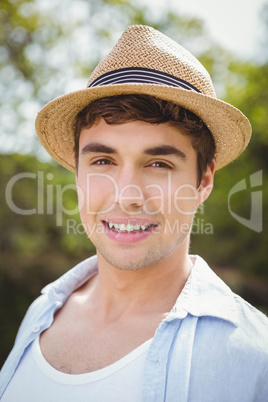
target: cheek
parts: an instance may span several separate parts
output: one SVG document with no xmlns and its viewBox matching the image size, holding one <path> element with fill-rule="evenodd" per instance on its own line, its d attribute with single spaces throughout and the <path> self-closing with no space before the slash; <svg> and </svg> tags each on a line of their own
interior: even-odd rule
<svg viewBox="0 0 268 402">
<path fill-rule="evenodd" d="M 78 202 L 80 213 L 84 215 L 87 214 L 91 214 L 100 213 L 106 211 L 112 207 L 118 190 L 115 180 L 111 177 L 107 175 L 103 174 L 95 174 L 92 173 L 81 176 L 77 182 Z"/>
<path fill-rule="evenodd" d="M 168 177 L 164 182 L 156 184 L 151 184 L 146 187 L 146 198 L 144 210 L 148 213 L 161 213 L 164 215 L 182 214 L 187 215 L 193 215 L 199 203 L 199 193 L 196 187 L 194 180 L 187 180 L 185 176 L 183 181 L 176 178 Z M 190 182 L 191 184 L 186 184 Z"/>
<path fill-rule="evenodd" d="M 182 215 L 188 216 L 192 216 L 195 212 L 197 205 L 198 205 L 199 195 L 197 188 L 195 186 L 187 184 L 183 184 L 176 189 L 174 193 L 173 204 L 173 206 L 178 213 Z"/>
<path fill-rule="evenodd" d="M 143 208 L 144 212 L 149 215 L 155 215 L 159 213 L 163 214 L 166 208 L 167 208 L 166 203 L 167 202 L 165 192 L 166 194 L 165 189 L 166 188 L 161 185 L 157 184 L 149 184 L 146 188 L 145 194 L 145 198 Z"/>
</svg>

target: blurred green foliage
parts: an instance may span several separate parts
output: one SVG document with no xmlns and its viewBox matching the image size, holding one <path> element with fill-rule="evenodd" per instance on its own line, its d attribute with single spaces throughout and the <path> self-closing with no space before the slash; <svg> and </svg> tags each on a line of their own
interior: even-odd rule
<svg viewBox="0 0 268 402">
<path fill-rule="evenodd" d="M 238 60 L 232 55 L 213 43 L 200 20 L 186 18 L 173 10 L 165 7 L 157 13 L 152 11 L 152 7 L 143 3 L 129 0 L 71 1 L 54 1 L 52 10 L 44 0 L 2 0 L 0 11 L 0 89 L 6 94 L 0 101 L 3 140 L 1 146 L 9 142 L 12 153 L 0 156 L 0 206 L 0 252 L 0 315 L 2 324 L 0 362 L 2 364 L 12 346 L 18 326 L 32 300 L 40 293 L 41 288 L 80 261 L 94 253 L 94 248 L 84 233 L 76 209 L 77 201 L 74 189 L 74 175 L 53 162 L 42 163 L 38 158 L 45 158 L 40 145 L 34 136 L 33 121 L 37 108 L 52 98 L 70 89 L 66 83 L 81 77 L 86 81 L 95 64 L 111 47 L 125 26 L 134 23 L 148 24 L 164 32 L 192 51 L 209 70 L 219 94 L 240 109 L 250 118 L 253 128 L 253 135 L 250 145 L 240 158 L 216 174 L 214 191 L 196 216 L 196 226 L 202 234 L 192 234 L 191 252 L 202 255 L 233 289 L 264 311 L 268 311 L 267 262 L 267 213 L 268 195 L 264 184 L 267 179 L 267 155 L 268 57 L 264 50 L 262 63 Z M 251 203 L 250 175 L 262 170 L 263 184 L 260 189 L 263 193 L 263 230 L 259 233 L 244 226 L 235 220 L 228 209 L 228 195 L 233 187 L 242 180 L 246 180 L 247 188 L 234 195 L 231 200 L 231 209 L 241 216 L 249 219 Z M 24 142 L 33 155 L 22 155 L 14 152 L 23 150 Z M 266 7 L 263 14 L 264 25 L 268 27 Z M 84 12 L 75 14 L 74 4 Z M 18 213 L 18 209 L 32 211 L 27 214 Z M 82 38 L 85 49 L 78 45 Z M 68 215 L 66 210 L 74 212 Z"/>
<path fill-rule="evenodd" d="M 0 212 L 1 231 L 0 236 L 0 250 L 1 254 L 0 265 L 0 315 L 2 324 L 0 363 L 2 363 L 12 345 L 19 323 L 30 303 L 40 294 L 40 290 L 49 282 L 55 279 L 82 259 L 94 254 L 94 248 L 80 226 L 79 233 L 75 230 L 71 230 L 67 233 L 67 219 L 80 223 L 78 214 L 67 215 L 64 211 L 75 211 L 77 204 L 76 192 L 69 184 L 74 183 L 74 175 L 59 166 L 48 163 L 41 163 L 34 157 L 15 154 L 12 155 L 2 155 L 0 159 L 0 186 L 2 190 L 0 196 L 1 207 Z M 64 194 L 61 189 L 65 189 Z"/>
</svg>

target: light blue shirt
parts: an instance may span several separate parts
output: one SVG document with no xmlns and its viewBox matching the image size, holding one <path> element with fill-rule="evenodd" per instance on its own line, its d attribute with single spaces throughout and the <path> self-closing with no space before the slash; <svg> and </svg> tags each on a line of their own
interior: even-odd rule
<svg viewBox="0 0 268 402">
<path fill-rule="evenodd" d="M 195 262 L 190 276 L 174 307 L 158 327 L 148 351 L 143 376 L 143 402 L 184 402 L 188 401 L 197 402 L 268 402 L 268 320 L 264 315 L 235 294 L 230 289 L 208 266 L 200 257 L 195 256 Z M 0 378 L 0 398 L 14 375 L 26 348 L 38 335 L 52 324 L 55 311 L 63 305 L 71 293 L 97 272 L 97 260 L 95 255 L 79 264 L 57 280 L 43 289 L 42 294 L 30 307 L 21 325 L 13 348 L 1 371 Z"/>
</svg>

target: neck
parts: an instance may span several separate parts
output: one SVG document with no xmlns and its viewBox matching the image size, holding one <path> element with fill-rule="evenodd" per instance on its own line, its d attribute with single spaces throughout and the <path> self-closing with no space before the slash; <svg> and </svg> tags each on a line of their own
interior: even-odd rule
<svg viewBox="0 0 268 402">
<path fill-rule="evenodd" d="M 164 258 L 152 265 L 132 271 L 126 271 L 118 269 L 112 266 L 98 253 L 98 258 L 99 274 L 91 281 L 87 284 L 87 290 L 90 297 L 90 302 L 94 302 L 99 314 L 105 319 L 115 319 L 126 314 L 143 314 L 155 312 L 161 312 L 164 314 L 170 311 L 183 288 L 191 271 L 192 263 L 187 253 L 182 254 L 178 259 L 178 254 Z"/>
</svg>

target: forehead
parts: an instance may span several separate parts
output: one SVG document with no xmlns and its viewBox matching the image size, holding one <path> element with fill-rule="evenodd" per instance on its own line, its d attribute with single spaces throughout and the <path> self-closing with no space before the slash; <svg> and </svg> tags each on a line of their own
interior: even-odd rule
<svg viewBox="0 0 268 402">
<path fill-rule="evenodd" d="M 143 148 L 167 144 L 168 145 L 180 147 L 185 152 L 189 152 L 192 148 L 190 137 L 185 135 L 179 128 L 171 126 L 167 123 L 155 124 L 148 123 L 141 121 L 135 121 L 119 124 L 107 124 L 104 119 L 101 119 L 90 128 L 85 128 L 81 130 L 79 145 L 80 150 L 86 145 L 91 142 L 96 142 L 111 146 L 119 150 L 123 149 L 127 150 L 131 147 L 141 151 Z"/>
</svg>

